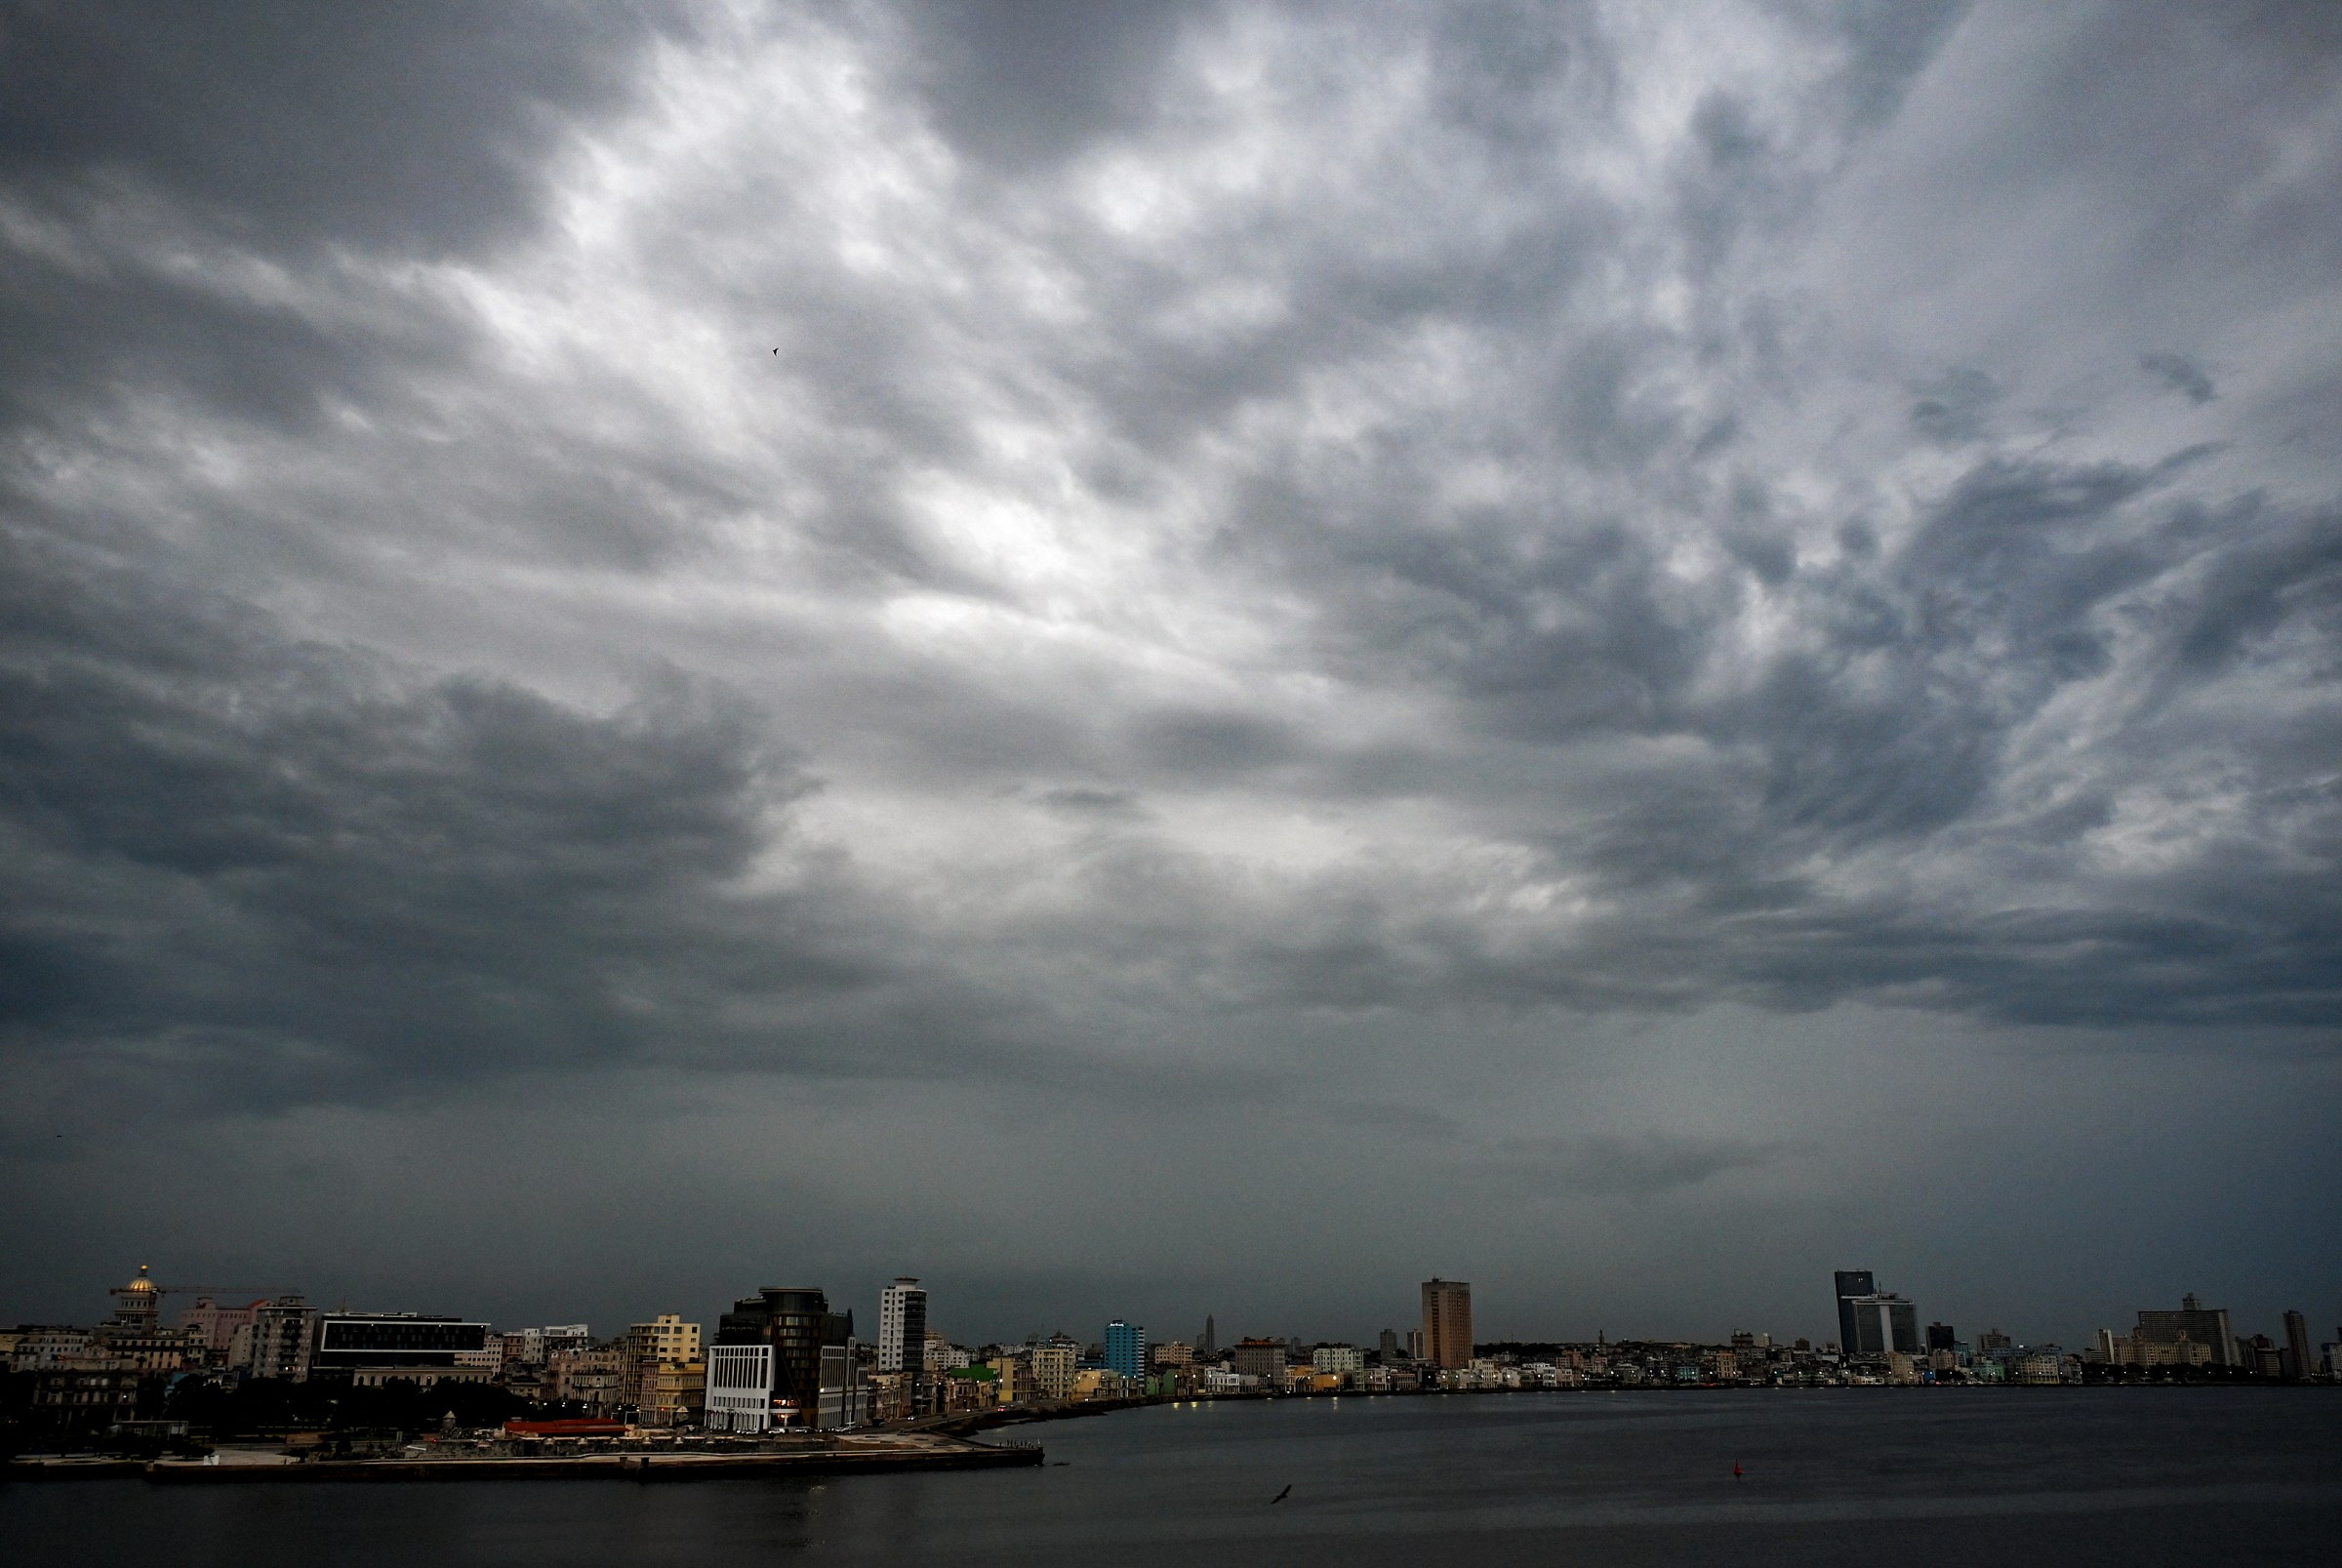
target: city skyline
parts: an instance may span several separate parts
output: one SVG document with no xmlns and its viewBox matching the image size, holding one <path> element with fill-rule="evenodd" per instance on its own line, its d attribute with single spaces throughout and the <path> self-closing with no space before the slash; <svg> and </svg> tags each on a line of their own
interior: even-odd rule
<svg viewBox="0 0 2342 1568">
<path fill-rule="evenodd" d="M 1386 1341 L 1403 1347 L 1419 1338 L 1426 1361 L 1458 1366 L 1475 1344 L 1591 1344 L 1603 1337 L 1614 1343 L 1721 1345 L 1753 1333 L 1784 1347 L 1803 1339 L 1816 1348 L 1836 1345 L 1854 1356 L 1933 1349 L 1939 1334 L 1992 1331 L 2016 1344 L 2062 1345 L 2070 1353 L 2104 1343 L 2105 1336 L 2131 1333 L 2127 1320 L 2136 1312 L 2140 1332 L 2163 1339 L 2194 1332 L 2200 1342 L 2215 1345 L 2258 1332 L 2275 1336 L 2297 1353 L 2316 1337 L 2308 1325 L 2321 1319 L 2321 1307 L 2197 1311 L 2199 1293 L 2193 1290 L 2105 1308 L 2088 1328 L 2044 1332 L 2005 1304 L 1988 1310 L 1954 1314 L 1954 1322 L 1930 1321 L 1922 1334 L 1920 1318 L 1940 1319 L 1943 1311 L 1933 1300 L 1916 1303 L 1906 1292 L 1882 1289 L 1877 1269 L 1837 1270 L 1830 1275 L 1837 1311 L 1824 1332 L 1779 1326 L 1751 1318 L 1734 1318 L 1729 1326 L 1668 1333 L 1627 1321 L 1603 1322 L 1584 1331 L 1518 1330 L 1481 1332 L 1472 1283 L 1434 1276 L 1415 1287 L 1415 1308 L 1364 1331 L 1283 1333 L 1290 1324 L 1252 1323 L 1236 1336 L 1256 1343 L 1341 1344 L 1371 1349 Z M 1143 1353 L 1148 1346 L 1179 1342 L 1197 1348 L 1213 1338 L 1214 1312 L 1203 1313 L 1200 1332 L 1168 1320 L 1150 1332 L 1146 1318 L 1117 1313 L 1091 1322 L 1068 1317 L 1029 1325 L 1016 1332 L 985 1332 L 927 1316 L 931 1291 L 924 1276 L 897 1276 L 873 1296 L 866 1313 L 853 1290 L 812 1289 L 868 1348 L 874 1372 L 897 1371 L 898 1334 L 942 1335 L 946 1343 L 967 1346 L 1030 1344 L 1058 1334 L 1107 1352 L 1104 1358 L 1112 1365 L 1116 1330 L 1128 1328 L 1132 1337 L 1123 1354 Z M 437 1317 L 496 1324 L 550 1322 L 541 1314 L 506 1316 L 445 1304 L 424 1307 L 311 1300 L 305 1291 L 294 1291 L 283 1299 L 305 1301 L 309 1310 Z M 250 1307 L 275 1295 L 195 1290 L 159 1281 L 169 1292 L 161 1300 L 163 1320 L 175 1324 L 201 1300 L 215 1309 Z M 693 1318 L 697 1311 L 712 1324 L 722 1315 L 720 1307 L 684 1302 L 617 1311 L 592 1321 L 648 1324 Z M 0 1323 L 83 1323 L 88 1308 L 49 1315 L 14 1313 L 0 1301 Z M 1899 1328 L 1880 1317 L 1875 1332 L 1844 1338 L 1852 1310 L 1884 1311 L 1891 1302 Z M 1460 1306 L 1456 1337 L 1444 1355 L 1434 1326 L 1434 1314 Z M 117 1303 L 154 1278 L 150 1265 L 141 1265 L 132 1288 L 108 1287 Z M 899 1294 L 913 1305 L 903 1317 L 890 1312 L 889 1299 Z M 586 1338 L 591 1323 L 580 1322 L 558 1331 Z M 2234 1345 L 2211 1357 L 2215 1364 L 2228 1365 Z M 766 1295 L 810 1287 L 757 1286 Z M 2183 1303 L 2179 1308 L 2139 1305 L 2167 1299 Z M 1512 1311 L 1534 1316 L 1534 1307 L 1512 1303 Z M 2328 1314 L 2342 1324 L 2342 1307 Z M 526 1331 L 553 1335 L 555 1327 Z"/>
<path fill-rule="evenodd" d="M 1832 0 L 1341 8 L 1278 0 L 317 5 L 20 7 L 0 58 L 0 1186 L 10 1197 L 0 1301 L 29 1319 L 68 1316 L 138 1260 L 168 1279 L 299 1280 L 318 1299 L 539 1322 L 719 1312 L 759 1283 L 818 1280 L 871 1324 L 886 1281 L 915 1275 L 952 1332 L 1013 1336 L 1109 1321 L 1373 1342 L 1433 1274 L 1472 1281 L 1479 1336 L 1836 1334 L 1815 1277 L 1857 1264 L 1931 1317 L 2069 1343 L 2193 1290 L 2256 1325 L 2335 1312 L 2342 1139 L 2342 6 Z"/>
</svg>

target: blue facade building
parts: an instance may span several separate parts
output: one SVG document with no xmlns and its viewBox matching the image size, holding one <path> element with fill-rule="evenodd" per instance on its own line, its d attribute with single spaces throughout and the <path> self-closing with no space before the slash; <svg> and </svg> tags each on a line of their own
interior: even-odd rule
<svg viewBox="0 0 2342 1568">
<path fill-rule="evenodd" d="M 1105 1363 L 1110 1369 L 1127 1378 L 1138 1379 L 1144 1376 L 1146 1369 L 1146 1340 L 1144 1327 L 1117 1319 L 1107 1325 L 1105 1344 Z"/>
</svg>

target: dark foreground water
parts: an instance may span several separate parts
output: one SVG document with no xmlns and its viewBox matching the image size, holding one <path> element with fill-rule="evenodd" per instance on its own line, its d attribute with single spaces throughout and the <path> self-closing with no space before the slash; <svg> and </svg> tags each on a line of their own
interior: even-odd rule
<svg viewBox="0 0 2342 1568">
<path fill-rule="evenodd" d="M 0 1485 L 0 1556 L 28 1565 L 156 1563 L 182 1568 L 432 1564 L 742 1568 L 758 1563 L 1335 1564 L 1799 1565 L 2342 1563 L 2342 1390 L 1879 1390 L 1424 1396 L 1156 1408 L 1022 1428 L 1060 1463 L 1035 1470 L 661 1485 L 599 1481 L 156 1488 L 138 1481 Z"/>
</svg>

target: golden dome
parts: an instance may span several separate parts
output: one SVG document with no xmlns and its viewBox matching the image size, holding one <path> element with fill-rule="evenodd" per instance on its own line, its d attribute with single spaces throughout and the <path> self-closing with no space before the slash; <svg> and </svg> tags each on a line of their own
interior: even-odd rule
<svg viewBox="0 0 2342 1568">
<path fill-rule="evenodd" d="M 141 1292 L 153 1292 L 156 1287 L 149 1277 L 149 1266 L 141 1264 L 139 1274 L 124 1287 L 125 1291 Z"/>
</svg>

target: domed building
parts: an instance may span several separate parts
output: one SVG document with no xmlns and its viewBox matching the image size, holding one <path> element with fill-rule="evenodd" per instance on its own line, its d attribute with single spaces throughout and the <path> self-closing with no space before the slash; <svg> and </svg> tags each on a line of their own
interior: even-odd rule
<svg viewBox="0 0 2342 1568">
<path fill-rule="evenodd" d="M 149 1266 L 141 1264 L 136 1277 L 125 1284 L 111 1289 L 108 1293 L 115 1301 L 112 1322 L 128 1327 L 153 1327 L 159 1321 L 160 1292 L 150 1277 Z"/>
</svg>

